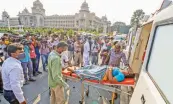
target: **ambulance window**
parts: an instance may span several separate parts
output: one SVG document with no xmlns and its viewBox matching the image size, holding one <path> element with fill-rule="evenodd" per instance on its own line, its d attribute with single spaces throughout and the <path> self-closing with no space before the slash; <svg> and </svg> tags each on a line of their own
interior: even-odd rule
<svg viewBox="0 0 173 104">
<path fill-rule="evenodd" d="M 157 86 L 171 104 L 173 104 L 173 91 L 172 93 L 173 84 L 172 79 L 173 81 L 173 24 L 169 25 L 166 25 L 157 27 L 155 34 L 155 36 L 152 46 L 153 44 L 152 49 L 150 55 L 149 61 L 147 67 L 149 73 L 153 79 Z"/>
</svg>

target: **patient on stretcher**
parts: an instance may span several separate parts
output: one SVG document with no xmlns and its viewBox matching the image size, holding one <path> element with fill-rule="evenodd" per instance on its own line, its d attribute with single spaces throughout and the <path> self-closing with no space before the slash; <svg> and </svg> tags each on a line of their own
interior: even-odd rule
<svg viewBox="0 0 173 104">
<path fill-rule="evenodd" d="M 124 74 L 124 72 L 122 71 L 120 71 L 120 69 L 116 67 L 112 68 L 111 68 L 107 66 L 102 66 L 90 65 L 85 67 L 79 68 L 73 67 L 69 67 L 64 70 L 64 72 L 70 71 L 71 73 L 75 73 L 80 77 L 83 79 L 98 80 L 108 81 L 115 82 L 120 82 L 124 80 L 126 78 L 134 78 L 134 75 L 132 74 Z M 126 73 L 128 72 L 126 71 L 125 71 Z"/>
<path fill-rule="evenodd" d="M 63 72 L 66 72 L 75 73 L 75 70 L 78 68 L 75 66 L 69 66 L 65 68 L 63 68 Z"/>
<path fill-rule="evenodd" d="M 121 72 L 118 68 L 108 68 L 106 71 L 106 72 L 103 78 L 103 81 L 107 81 L 116 82 L 120 82 L 124 80 L 125 78 L 125 74 Z"/>
</svg>

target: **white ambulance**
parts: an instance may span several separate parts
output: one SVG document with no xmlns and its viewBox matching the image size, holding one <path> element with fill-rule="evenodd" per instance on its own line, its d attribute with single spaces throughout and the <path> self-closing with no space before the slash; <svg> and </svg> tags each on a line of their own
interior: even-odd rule
<svg viewBox="0 0 173 104">
<path fill-rule="evenodd" d="M 144 25 L 151 25 L 151 31 L 150 33 L 145 35 L 149 35 L 149 38 L 147 47 L 142 47 L 147 49 L 146 50 L 145 58 L 140 71 L 140 75 L 137 83 L 130 101 L 130 104 L 173 104 L 173 6 L 171 3 L 171 5 L 158 13 L 153 19 L 154 20 Z M 143 54 L 142 52 L 141 55 Z"/>
</svg>

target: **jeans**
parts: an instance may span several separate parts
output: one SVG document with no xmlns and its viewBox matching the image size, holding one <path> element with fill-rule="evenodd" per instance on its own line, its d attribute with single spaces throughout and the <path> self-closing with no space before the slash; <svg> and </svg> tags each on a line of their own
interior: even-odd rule
<svg viewBox="0 0 173 104">
<path fill-rule="evenodd" d="M 36 72 L 38 72 L 39 68 L 40 58 L 40 54 L 37 54 L 36 57 Z"/>
<path fill-rule="evenodd" d="M 28 75 L 30 79 L 32 77 L 32 73 L 33 73 L 32 62 L 30 61 L 29 62 L 23 62 L 21 64 L 22 65 L 23 71 L 24 72 L 24 78 L 25 78 L 25 81 L 28 81 Z M 28 71 L 27 70 L 28 70 Z M 28 72 L 28 73 L 27 73 Z"/>
<path fill-rule="evenodd" d="M 33 76 L 36 72 L 36 58 L 31 58 L 33 69 Z"/>
<path fill-rule="evenodd" d="M 43 67 L 43 70 L 46 71 L 46 66 L 48 63 L 48 54 L 46 55 L 41 55 Z"/>
<path fill-rule="evenodd" d="M 10 91 L 4 90 L 4 93 L 3 94 L 5 99 L 11 104 L 19 104 L 19 103 L 14 94 L 13 91 Z"/>
<path fill-rule="evenodd" d="M 98 63 L 98 55 L 93 55 L 91 61 L 92 65 L 97 65 Z"/>
</svg>

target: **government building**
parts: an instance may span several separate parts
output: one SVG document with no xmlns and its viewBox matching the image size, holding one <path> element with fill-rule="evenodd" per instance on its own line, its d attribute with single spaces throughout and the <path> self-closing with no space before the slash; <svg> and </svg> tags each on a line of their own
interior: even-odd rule
<svg viewBox="0 0 173 104">
<path fill-rule="evenodd" d="M 103 31 L 103 33 L 107 33 L 110 32 L 111 26 L 111 22 L 107 20 L 107 18 L 106 16 L 102 16 L 100 19 L 95 13 L 90 12 L 88 4 L 85 0 L 82 4 L 80 9 L 78 13 L 76 13 L 73 15 L 56 15 L 46 16 L 45 14 L 45 10 L 42 3 L 38 0 L 34 1 L 36 2 L 33 2 L 33 7 L 31 8 L 32 12 L 30 13 L 26 7 L 22 12 L 20 12 L 18 13 L 17 17 L 10 17 L 8 13 L 5 11 L 3 11 L 2 16 L 2 20 L 0 20 L 0 26 L 7 27 L 7 26 L 14 27 L 22 26 L 25 27 L 33 27 L 33 28 L 37 27 L 52 28 L 65 29 L 84 30 L 90 30 Z"/>
</svg>

